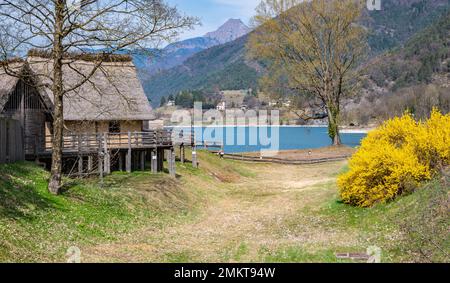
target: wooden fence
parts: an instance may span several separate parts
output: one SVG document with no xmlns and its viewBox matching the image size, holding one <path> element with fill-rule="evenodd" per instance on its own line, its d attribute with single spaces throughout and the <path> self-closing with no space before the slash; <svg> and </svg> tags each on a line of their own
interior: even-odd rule
<svg viewBox="0 0 450 283">
<path fill-rule="evenodd" d="M 346 155 L 334 157 L 327 158 L 305 159 L 293 160 L 271 157 L 258 157 L 250 156 L 242 154 L 224 154 L 223 157 L 227 159 L 238 160 L 247 162 L 264 163 L 270 163 L 290 165 L 307 165 L 324 163 L 340 161 L 349 159 L 352 155 Z M 218 153 L 217 151 L 213 153 Z"/>
<path fill-rule="evenodd" d="M 5 118 L 0 118 L 0 163 L 10 163 L 19 161 L 23 161 L 25 159 L 25 155 L 23 141 L 23 133 L 21 125 L 19 121 Z"/>
</svg>

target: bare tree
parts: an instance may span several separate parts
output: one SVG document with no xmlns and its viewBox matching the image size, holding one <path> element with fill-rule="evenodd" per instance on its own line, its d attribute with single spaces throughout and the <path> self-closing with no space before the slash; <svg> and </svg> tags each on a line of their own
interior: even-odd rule
<svg viewBox="0 0 450 283">
<path fill-rule="evenodd" d="M 351 80 L 354 76 L 352 74 L 366 49 L 365 32 L 364 28 L 357 24 L 361 16 L 364 1 L 352 0 L 313 0 L 309 1 L 295 0 L 263 0 L 257 9 L 257 14 L 254 18 L 254 23 L 259 26 L 252 34 L 248 45 L 251 57 L 269 63 L 268 74 L 263 81 L 265 85 L 277 84 L 281 81 L 287 81 L 285 86 L 299 94 L 310 94 L 320 99 L 327 113 L 329 125 L 329 134 L 335 146 L 341 144 L 339 133 L 339 120 L 342 97 L 350 92 L 354 85 Z"/>
<path fill-rule="evenodd" d="M 45 77 L 46 87 L 52 90 L 54 96 L 53 123 L 53 145 L 51 177 L 49 184 L 49 191 L 57 195 L 60 191 L 62 180 L 62 155 L 64 127 L 63 104 L 64 97 L 67 93 L 75 91 L 88 82 L 101 67 L 104 62 L 110 59 L 110 55 L 125 50 L 136 50 L 155 47 L 164 42 L 168 42 L 176 38 L 180 31 L 191 28 L 198 23 L 198 19 L 181 14 L 177 9 L 168 5 L 162 0 L 0 0 L 0 50 L 2 59 L 6 62 L 13 56 L 23 56 L 27 50 L 33 49 L 48 53 L 53 65 L 50 76 L 46 73 L 32 74 L 36 76 Z M 74 85 L 67 86 L 63 80 L 63 67 L 74 69 L 71 65 L 74 61 L 67 58 L 66 54 L 70 52 L 78 53 L 78 58 L 82 58 L 81 54 L 91 53 L 95 51 L 95 63 L 89 72 L 81 74 L 82 79 Z M 3 67 L 8 74 L 19 76 L 15 69 L 9 67 L 9 63 L 3 63 Z"/>
</svg>

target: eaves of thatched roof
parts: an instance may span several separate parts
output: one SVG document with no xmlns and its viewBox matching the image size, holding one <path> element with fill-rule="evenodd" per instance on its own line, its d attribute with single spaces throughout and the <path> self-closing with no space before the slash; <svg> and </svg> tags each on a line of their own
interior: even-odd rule
<svg viewBox="0 0 450 283">
<path fill-rule="evenodd" d="M 3 67 L 4 66 L 0 66 L 0 112 L 4 107 L 9 99 L 9 94 L 13 91 L 16 86 L 19 79 L 17 76 L 13 76 L 7 73 Z M 8 64 L 8 69 L 11 69 L 12 71 L 20 73 L 23 67 L 23 63 L 17 62 L 19 63 L 16 63 Z"/>
<path fill-rule="evenodd" d="M 116 62 L 103 62 L 90 79 L 80 87 L 75 90 L 68 92 L 64 97 L 64 120 L 71 121 L 104 121 L 117 120 L 121 121 L 126 120 L 151 120 L 155 118 L 149 102 L 139 81 L 135 67 L 132 62 L 127 60 Z M 96 64 L 96 61 L 77 60 L 69 59 L 64 62 L 63 74 L 64 88 L 69 89 L 85 79 L 92 71 Z M 28 57 L 27 61 L 33 75 L 38 83 L 40 92 L 45 93 L 53 102 L 54 98 L 52 91 L 45 85 L 50 85 L 53 66 L 53 63 L 51 59 L 40 57 Z"/>
</svg>

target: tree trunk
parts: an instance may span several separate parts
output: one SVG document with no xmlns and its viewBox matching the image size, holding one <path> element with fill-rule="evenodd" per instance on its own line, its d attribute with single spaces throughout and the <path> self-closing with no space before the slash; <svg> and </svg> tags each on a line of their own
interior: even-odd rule
<svg viewBox="0 0 450 283">
<path fill-rule="evenodd" d="M 329 105 L 327 106 L 328 112 L 328 119 L 329 125 L 328 132 L 333 144 L 333 146 L 340 146 L 341 144 L 341 140 L 339 130 L 339 117 L 340 111 L 338 106 L 333 105 Z"/>
<path fill-rule="evenodd" d="M 55 6 L 55 29 L 53 49 L 53 85 L 52 89 L 54 97 L 53 125 L 52 156 L 52 160 L 51 175 L 48 189 L 53 194 L 59 194 L 62 183 L 62 164 L 63 142 L 63 129 L 64 125 L 63 108 L 63 82 L 62 65 L 63 51 L 62 38 L 63 24 L 64 0 L 57 0 Z"/>
</svg>

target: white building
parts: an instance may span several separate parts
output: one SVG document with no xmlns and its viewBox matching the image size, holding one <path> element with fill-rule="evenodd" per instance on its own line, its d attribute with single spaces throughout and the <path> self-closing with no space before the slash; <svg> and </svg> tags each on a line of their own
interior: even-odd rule
<svg viewBox="0 0 450 283">
<path fill-rule="evenodd" d="M 226 109 L 226 103 L 227 102 L 223 101 L 219 103 L 216 108 L 218 111 L 225 111 Z"/>
</svg>

